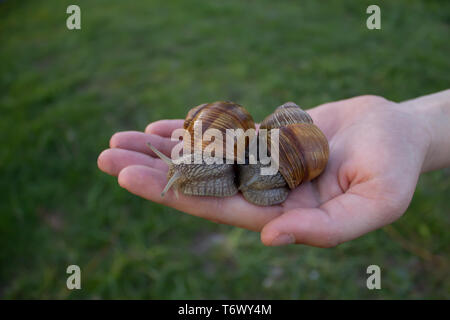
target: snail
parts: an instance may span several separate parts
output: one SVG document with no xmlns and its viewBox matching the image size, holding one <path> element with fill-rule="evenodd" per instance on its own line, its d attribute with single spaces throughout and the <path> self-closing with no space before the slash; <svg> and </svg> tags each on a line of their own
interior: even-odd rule
<svg viewBox="0 0 450 320">
<path fill-rule="evenodd" d="M 262 175 L 260 169 L 264 167 L 259 160 L 256 164 L 251 164 L 248 160 L 248 146 L 245 142 L 246 157 L 243 164 L 236 164 L 238 157 L 236 139 L 233 146 L 233 162 L 217 162 L 215 156 L 211 158 L 203 154 L 203 159 L 201 163 L 193 163 L 194 153 L 187 153 L 182 156 L 181 161 L 175 162 L 148 143 L 149 147 L 169 166 L 167 177 L 168 181 L 161 195 L 163 196 L 172 186 L 177 195 L 178 190 L 187 195 L 225 197 L 234 195 L 240 190 L 246 200 L 254 204 L 264 206 L 279 204 L 285 201 L 291 189 L 295 188 L 303 182 L 309 181 L 320 175 L 325 168 L 329 157 L 329 146 L 326 138 L 307 113 L 294 103 L 288 102 L 279 107 L 261 122 L 260 129 L 279 129 L 279 170 L 274 175 Z M 247 130 L 255 128 L 254 122 L 250 114 L 241 106 L 235 103 L 218 101 L 213 103 L 203 104 L 193 108 L 189 111 L 184 122 L 184 128 L 190 138 L 195 134 L 195 124 L 197 120 L 201 120 L 201 134 L 210 129 L 215 129 L 226 135 L 226 129 L 243 129 L 239 134 L 243 135 Z M 204 151 L 209 145 L 208 141 L 201 140 L 200 150 Z M 194 146 L 193 139 L 183 139 L 183 143 L 190 147 Z M 271 136 L 269 132 L 267 139 L 267 148 L 270 153 Z M 227 150 L 225 139 L 222 146 Z"/>
<path fill-rule="evenodd" d="M 278 204 L 284 202 L 288 195 L 290 189 L 294 189 L 303 182 L 311 180 L 320 175 L 325 168 L 329 157 L 329 146 L 325 136 L 318 127 L 314 125 L 311 117 L 293 102 L 287 102 L 279 107 L 261 122 L 260 129 L 268 129 L 267 148 L 270 152 L 270 129 L 279 128 L 279 171 L 274 175 L 261 175 L 259 170 L 263 167 L 260 163 L 254 164 L 244 164 L 238 166 L 239 174 L 239 189 L 246 200 L 254 204 L 264 206 Z"/>
<path fill-rule="evenodd" d="M 203 159 L 201 163 L 194 163 L 194 153 L 183 154 L 182 158 L 175 162 L 148 143 L 149 146 L 155 154 L 168 164 L 169 168 L 167 175 L 168 181 L 161 195 L 163 196 L 172 186 L 177 196 L 178 190 L 187 195 L 225 197 L 235 195 L 238 191 L 236 183 L 236 172 L 235 161 L 230 162 L 218 161 L 213 157 L 203 155 Z M 190 137 L 194 137 L 195 123 L 201 123 L 202 134 L 209 129 L 215 129 L 221 132 L 225 136 L 227 129 L 242 129 L 242 133 L 249 129 L 254 129 L 255 127 L 252 116 L 241 106 L 232 102 L 227 102 L 219 101 L 212 103 L 199 105 L 190 110 L 187 115 L 184 124 L 184 128 Z M 208 147 L 209 142 L 202 140 L 201 151 Z M 193 144 L 195 139 L 183 139 L 185 144 Z M 234 160 L 237 160 L 237 151 L 235 154 Z M 224 147 L 226 142 L 224 138 Z M 236 151 L 236 142 L 234 146 Z"/>
</svg>

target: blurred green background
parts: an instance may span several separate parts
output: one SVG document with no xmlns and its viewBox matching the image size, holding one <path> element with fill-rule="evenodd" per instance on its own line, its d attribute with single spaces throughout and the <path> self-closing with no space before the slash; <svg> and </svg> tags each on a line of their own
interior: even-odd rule
<svg viewBox="0 0 450 320">
<path fill-rule="evenodd" d="M 363 94 L 374 94 L 399 101 L 448 88 L 450 83 L 449 1 L 376 1 L 381 8 L 382 30 L 366 29 L 366 8 L 374 1 L 248 1 L 236 0 L 106 1 L 6 1 L 0 2 L 0 225 L 0 298 L 274 298 L 278 299 L 411 298 L 450 298 L 449 262 L 450 170 L 423 174 L 408 212 L 393 225 L 332 249 L 321 249 L 299 246 L 268 248 L 261 244 L 257 233 L 208 222 L 141 199 L 120 188 L 115 179 L 99 171 L 96 162 L 98 154 L 107 147 L 110 136 L 120 130 L 143 130 L 149 122 L 163 118 L 182 118 L 190 107 L 209 101 L 232 100 L 244 105 L 259 121 L 281 103 L 292 100 L 307 108 L 326 102 Z M 382 268 L 382 290 L 369 291 L 366 287 L 366 268 L 373 263 Z M 66 266 L 78 264 L 82 271 L 82 290 L 66 290 Z M 81 7 L 81 31 L 69 31 L 66 27 L 66 6 L 75 3 Z"/>
</svg>

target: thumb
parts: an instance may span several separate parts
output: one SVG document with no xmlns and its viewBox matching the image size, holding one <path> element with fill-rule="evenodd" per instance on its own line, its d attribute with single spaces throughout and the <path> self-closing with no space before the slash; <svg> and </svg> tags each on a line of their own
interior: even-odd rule
<svg viewBox="0 0 450 320">
<path fill-rule="evenodd" d="M 265 245 L 272 246 L 286 245 L 295 243 L 300 244 L 304 244 L 319 247 L 331 247 L 336 246 L 339 242 L 338 234 L 336 226 L 331 217 L 324 210 L 317 208 L 298 208 L 293 210 L 289 211 L 274 219 L 264 226 L 261 232 L 261 240 Z"/>
<path fill-rule="evenodd" d="M 261 232 L 261 241 L 266 245 L 283 245 L 293 243 L 304 244 L 319 247 L 333 247 L 344 241 L 348 241 L 393 222 L 400 217 L 407 207 L 412 196 L 410 190 L 392 191 L 385 186 L 388 184 L 380 184 L 385 193 L 376 190 L 380 188 L 374 180 L 357 185 L 343 194 L 338 196 L 325 203 L 318 208 L 297 208 L 289 211 L 274 219 L 264 226 Z M 371 197 L 367 197 L 364 193 L 370 193 Z M 391 182 L 391 186 L 396 185 Z"/>
</svg>

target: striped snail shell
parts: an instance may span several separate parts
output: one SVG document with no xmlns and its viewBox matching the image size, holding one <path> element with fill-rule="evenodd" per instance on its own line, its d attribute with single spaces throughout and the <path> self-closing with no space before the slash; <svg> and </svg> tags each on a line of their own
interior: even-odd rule
<svg viewBox="0 0 450 320">
<path fill-rule="evenodd" d="M 191 141 L 191 150 L 194 148 L 195 122 L 200 121 L 202 125 L 202 136 L 208 129 L 216 129 L 221 132 L 223 139 L 223 150 L 224 156 L 231 156 L 226 146 L 226 133 L 227 129 L 242 129 L 242 132 L 239 133 L 234 142 L 233 159 L 237 160 L 239 154 L 237 142 L 238 136 L 244 133 L 249 129 L 255 129 L 254 120 L 248 111 L 240 105 L 233 102 L 223 101 L 200 105 L 190 110 L 187 115 L 184 124 L 184 128 L 191 138 L 184 141 Z M 205 139 L 203 139 L 201 147 L 202 151 L 211 143 Z M 247 148 L 248 143 L 245 143 L 243 148 Z"/>
<path fill-rule="evenodd" d="M 294 189 L 303 182 L 311 180 L 320 175 L 325 168 L 329 157 L 329 146 L 325 136 L 318 127 L 314 125 L 310 116 L 293 102 L 287 102 L 279 107 L 261 122 L 260 129 L 268 129 L 267 148 L 270 153 L 270 129 L 279 129 L 279 171 L 274 175 L 265 176 L 260 174 L 261 163 L 253 164 L 239 165 L 239 188 L 249 202 L 259 205 L 272 205 L 284 202 L 289 193 L 289 189 Z"/>
</svg>

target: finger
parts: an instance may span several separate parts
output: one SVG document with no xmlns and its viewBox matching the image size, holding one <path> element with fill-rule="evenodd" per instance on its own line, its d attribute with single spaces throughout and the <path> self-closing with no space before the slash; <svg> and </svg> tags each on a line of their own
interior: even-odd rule
<svg viewBox="0 0 450 320">
<path fill-rule="evenodd" d="M 317 208 L 300 208 L 292 210 L 268 223 L 261 232 L 261 241 L 267 245 L 280 245 L 292 243 L 305 244 L 320 247 L 333 247 L 340 243 L 354 239 L 366 233 L 381 227 L 395 220 L 402 212 L 398 205 L 388 199 L 381 197 L 381 193 L 377 192 L 376 182 L 369 181 L 351 189 L 344 194 L 336 197 Z M 368 189 L 372 193 L 371 198 L 359 194 L 361 189 Z"/>
<path fill-rule="evenodd" d="M 154 157 L 158 157 L 151 150 L 146 143 L 150 142 L 154 147 L 170 157 L 172 148 L 180 141 L 173 141 L 169 138 L 164 138 L 160 136 L 153 134 L 146 134 L 141 132 L 135 131 L 125 131 L 123 132 L 119 132 L 113 135 L 110 140 L 110 148 L 117 148 L 130 150 L 143 153 L 148 154 Z"/>
<path fill-rule="evenodd" d="M 175 129 L 182 128 L 183 128 L 184 120 L 178 119 L 172 119 L 170 120 L 161 120 L 151 123 L 146 127 L 145 132 L 145 133 L 150 134 L 154 134 L 158 135 L 162 137 L 170 138 L 172 133 Z"/>
<path fill-rule="evenodd" d="M 100 169 L 106 173 L 111 174 L 109 175 L 117 176 L 122 169 L 128 166 L 133 165 L 143 165 L 149 167 L 151 167 L 163 172 L 166 172 L 168 168 L 167 164 L 166 164 L 161 160 L 142 153 L 123 149 L 114 148 L 105 150 L 99 155 L 97 162 Z"/>
<path fill-rule="evenodd" d="M 161 193 L 167 182 L 166 175 L 160 171 L 146 166 L 136 165 L 132 165 L 127 167 L 120 172 L 118 179 L 120 185 L 132 193 L 152 201 L 166 205 L 195 216 L 201 217 L 212 221 L 244 228 L 256 231 L 260 231 L 265 224 L 279 215 L 282 209 L 280 206 L 266 207 L 261 207 L 250 204 L 240 195 L 222 198 L 212 197 L 187 196 L 180 193 L 177 199 L 173 192 L 166 193 L 164 197 L 161 197 Z"/>
</svg>

